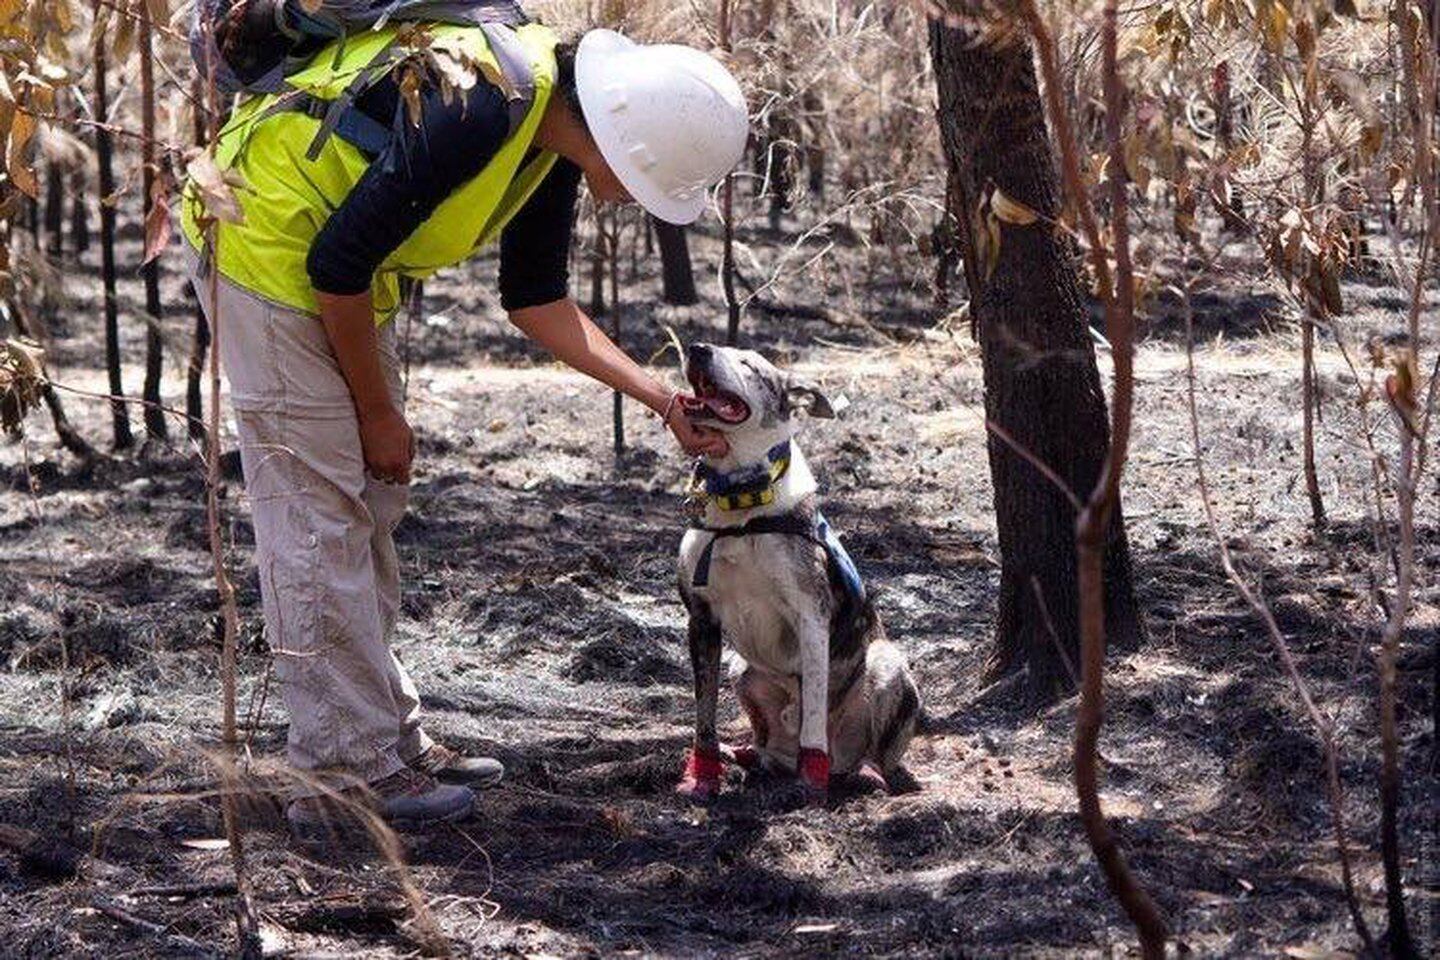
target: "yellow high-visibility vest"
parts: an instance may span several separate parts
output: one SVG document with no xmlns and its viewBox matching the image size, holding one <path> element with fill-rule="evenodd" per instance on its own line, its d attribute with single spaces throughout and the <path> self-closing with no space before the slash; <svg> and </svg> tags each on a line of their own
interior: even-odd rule
<svg viewBox="0 0 1440 960">
<path fill-rule="evenodd" d="M 243 182 L 235 191 L 245 222 L 217 224 L 217 263 L 221 276 L 251 292 L 295 310 L 315 314 L 319 307 L 305 265 L 314 237 L 361 177 L 370 162 L 358 149 L 337 135 L 327 137 L 313 162 L 305 156 L 322 122 L 304 113 L 269 110 L 285 94 L 257 95 L 239 104 L 218 138 L 217 163 L 222 170 L 235 172 Z M 455 190 L 377 270 L 372 288 L 377 323 L 387 321 L 399 305 L 399 276 L 422 277 L 467 259 L 475 250 L 497 238 L 504 225 L 520 210 L 554 164 L 557 156 L 544 150 L 524 164 L 554 86 L 556 35 L 541 24 L 526 24 L 515 30 L 532 62 L 535 96 L 523 119 L 479 174 Z M 307 66 L 286 79 L 293 88 L 329 101 L 341 95 L 356 75 L 388 50 L 400 28 L 394 27 L 345 38 L 321 50 Z M 500 66 L 480 28 L 437 24 L 429 29 L 435 41 L 457 46 L 468 56 L 500 72 Z M 202 203 L 192 183 L 185 186 L 181 229 L 194 248 L 203 246 Z"/>
</svg>

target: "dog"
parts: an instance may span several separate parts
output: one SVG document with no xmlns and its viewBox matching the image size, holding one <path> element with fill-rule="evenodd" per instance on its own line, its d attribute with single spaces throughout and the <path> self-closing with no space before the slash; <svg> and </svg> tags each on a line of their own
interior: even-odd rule
<svg viewBox="0 0 1440 960">
<path fill-rule="evenodd" d="M 730 446 L 724 458 L 697 461 L 695 491 L 704 511 L 682 538 L 678 567 L 680 593 L 689 617 L 688 635 L 696 698 L 695 736 L 677 792 L 699 803 L 719 795 L 724 763 L 716 729 L 723 641 L 738 655 L 730 677 L 753 734 L 752 744 L 728 752 L 739 765 L 796 775 L 812 800 L 824 800 L 831 775 L 855 773 L 891 789 L 916 726 L 922 704 L 903 652 L 889 640 L 854 565 L 819 510 L 816 481 L 795 439 L 801 412 L 816 418 L 834 418 L 833 405 L 816 386 L 784 373 L 756 352 L 696 343 L 686 351 L 685 374 L 695 395 L 681 398 L 682 411 L 693 423 L 724 432 Z"/>
</svg>

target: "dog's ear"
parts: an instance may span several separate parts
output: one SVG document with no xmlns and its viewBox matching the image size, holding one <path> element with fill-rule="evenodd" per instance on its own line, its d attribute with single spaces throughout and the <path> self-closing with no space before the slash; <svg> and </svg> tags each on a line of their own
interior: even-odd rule
<svg viewBox="0 0 1440 960">
<path fill-rule="evenodd" d="M 836 417 L 836 411 L 830 400 L 818 387 L 807 381 L 792 378 L 787 381 L 784 392 L 784 397 L 787 413 L 802 409 L 812 417 L 830 419 Z"/>
</svg>

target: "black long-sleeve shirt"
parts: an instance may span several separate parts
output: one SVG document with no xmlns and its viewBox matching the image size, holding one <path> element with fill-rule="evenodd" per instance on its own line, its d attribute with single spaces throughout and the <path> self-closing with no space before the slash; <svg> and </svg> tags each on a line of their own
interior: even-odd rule
<svg viewBox="0 0 1440 960">
<path fill-rule="evenodd" d="M 469 91 L 447 103 L 439 90 L 429 86 L 422 94 L 421 122 L 418 127 L 405 119 L 402 130 L 368 168 L 316 236 L 307 259 L 307 271 L 315 290 L 336 295 L 357 294 L 369 290 L 376 270 L 453 191 L 480 173 L 504 143 L 510 122 L 503 93 L 482 79 Z M 529 200 L 501 232 L 500 291 L 503 308 L 513 310 L 559 300 L 568 295 L 568 255 L 581 170 L 561 157 Z M 383 124 L 390 125 L 400 107 L 397 84 L 388 77 L 367 90 L 357 101 L 357 107 Z"/>
</svg>

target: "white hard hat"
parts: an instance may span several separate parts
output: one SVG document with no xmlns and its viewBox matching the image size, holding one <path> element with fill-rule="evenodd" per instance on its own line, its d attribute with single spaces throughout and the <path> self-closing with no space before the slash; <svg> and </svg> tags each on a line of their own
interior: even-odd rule
<svg viewBox="0 0 1440 960">
<path fill-rule="evenodd" d="M 677 225 L 694 222 L 706 205 L 706 190 L 724 177 L 742 158 L 748 135 L 748 114 L 740 87 L 728 70 L 711 56 L 684 45 L 638 45 L 615 31 L 599 29 L 586 32 L 577 49 L 575 67 L 577 90 L 587 126 L 602 155 L 631 196 L 657 218 Z"/>
</svg>

